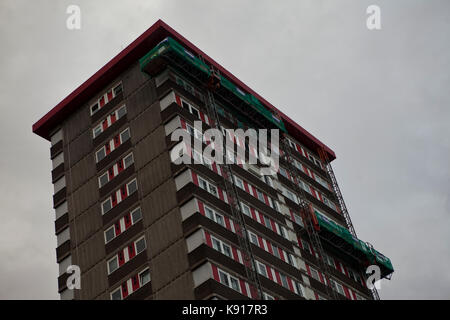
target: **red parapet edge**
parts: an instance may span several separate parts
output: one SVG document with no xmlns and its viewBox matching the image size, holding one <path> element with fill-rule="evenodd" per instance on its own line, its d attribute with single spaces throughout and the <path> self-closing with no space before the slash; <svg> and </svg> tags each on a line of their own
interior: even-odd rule
<svg viewBox="0 0 450 320">
<path fill-rule="evenodd" d="M 136 61 L 143 56 L 167 36 L 171 36 L 188 49 L 203 57 L 207 63 L 211 64 L 230 80 L 242 89 L 258 98 L 265 107 L 279 114 L 284 122 L 289 134 L 304 144 L 309 148 L 316 152 L 318 148 L 323 148 L 328 154 L 330 161 L 336 158 L 334 151 L 328 147 L 306 130 L 259 95 L 202 51 L 168 25 L 163 20 L 159 20 L 154 24 L 92 76 L 59 103 L 32 126 L 32 131 L 36 134 L 50 141 L 49 134 L 54 127 L 80 106 L 85 103 L 128 67 L 132 63 Z"/>
</svg>

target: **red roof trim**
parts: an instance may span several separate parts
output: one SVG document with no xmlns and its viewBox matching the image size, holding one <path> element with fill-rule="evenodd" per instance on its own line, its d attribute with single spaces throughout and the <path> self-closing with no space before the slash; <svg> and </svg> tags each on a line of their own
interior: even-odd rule
<svg viewBox="0 0 450 320">
<path fill-rule="evenodd" d="M 92 76 L 35 123 L 32 128 L 33 132 L 48 140 L 50 132 L 56 125 L 62 121 L 72 112 L 89 99 L 127 68 L 130 64 L 135 62 L 149 51 L 158 43 L 166 37 L 171 36 L 198 55 L 202 55 L 206 61 L 214 66 L 223 74 L 241 88 L 252 94 L 260 100 L 265 106 L 281 115 L 288 131 L 293 137 L 306 144 L 306 146 L 312 149 L 316 149 L 321 146 L 326 150 L 332 160 L 336 158 L 334 152 L 324 144 L 290 118 L 267 101 L 238 79 L 206 54 L 161 20 L 158 21 Z"/>
</svg>

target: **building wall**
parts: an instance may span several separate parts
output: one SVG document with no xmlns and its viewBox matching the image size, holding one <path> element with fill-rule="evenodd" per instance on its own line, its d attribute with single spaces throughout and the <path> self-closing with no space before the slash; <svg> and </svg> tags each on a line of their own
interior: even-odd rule
<svg viewBox="0 0 450 320">
<path fill-rule="evenodd" d="M 107 262 L 119 249 L 130 241 L 118 241 L 116 247 L 111 247 L 108 243 L 108 254 L 105 250 L 105 238 L 104 231 L 122 217 L 134 207 L 140 206 L 142 210 L 142 228 L 133 239 L 141 234 L 145 235 L 147 248 L 144 264 L 150 267 L 152 292 L 146 297 L 161 298 L 176 297 L 182 299 L 193 299 L 193 283 L 187 259 L 187 251 L 181 227 L 181 216 L 177 207 L 176 190 L 172 177 L 169 155 L 166 147 L 164 129 L 161 122 L 159 102 L 153 81 L 139 70 L 138 63 L 130 68 L 103 90 L 121 81 L 123 89 L 123 99 L 115 103 L 111 111 L 125 103 L 127 110 L 126 120 L 113 130 L 106 130 L 94 141 L 92 130 L 97 123 L 108 115 L 108 112 L 93 122 L 90 112 L 90 106 L 99 99 L 95 97 L 81 107 L 62 124 L 64 163 L 64 176 L 66 180 L 66 200 L 68 204 L 68 229 L 63 228 L 59 235 L 70 230 L 70 250 L 66 250 L 65 257 L 71 255 L 71 263 L 81 267 L 81 290 L 75 290 L 74 299 L 110 299 L 110 293 L 133 274 L 134 270 L 122 272 L 126 264 L 114 272 L 121 272 L 119 277 L 107 276 Z M 100 195 L 98 178 L 100 173 L 132 150 L 134 157 L 134 174 L 129 178 L 136 177 L 138 182 L 137 200 L 122 206 L 113 219 L 104 219 L 114 209 L 102 216 L 101 201 L 111 193 Z M 130 147 L 111 155 L 100 169 L 96 163 L 95 153 L 101 146 L 127 127 L 131 130 Z M 60 289 L 65 288 L 64 281 L 67 276 L 63 274 L 60 278 Z M 61 292 L 63 297 L 71 297 L 66 290 Z M 113 189 L 121 186 L 113 179 L 109 184 L 117 184 Z M 113 240 L 124 237 L 128 230 Z M 127 264 L 135 263 L 131 259 Z M 109 108 L 108 103 L 103 108 Z"/>
</svg>

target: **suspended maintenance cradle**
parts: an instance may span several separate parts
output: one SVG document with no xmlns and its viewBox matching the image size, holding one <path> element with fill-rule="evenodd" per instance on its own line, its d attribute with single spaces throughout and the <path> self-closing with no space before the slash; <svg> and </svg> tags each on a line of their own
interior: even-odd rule
<svg viewBox="0 0 450 320">
<path fill-rule="evenodd" d="M 248 119 L 260 124 L 264 128 L 278 128 L 283 132 L 281 141 L 286 141 L 286 128 L 280 116 L 271 112 L 253 95 L 245 92 L 204 62 L 203 57 L 197 57 L 172 38 L 168 36 L 139 60 L 141 71 L 154 78 L 169 65 L 193 79 L 200 85 L 207 89 L 207 100 L 209 112 L 215 125 L 220 124 L 218 117 L 219 110 L 215 104 L 214 95 L 234 109 L 235 114 L 245 114 Z M 334 193 L 345 218 L 347 228 L 342 227 L 315 210 L 299 208 L 300 211 L 307 212 L 306 217 L 304 213 L 305 226 L 311 225 L 314 227 L 307 230 L 310 238 L 318 237 L 320 243 L 313 245 L 323 258 L 322 244 L 333 251 L 344 254 L 353 261 L 363 267 L 374 264 L 380 267 L 381 277 L 390 279 L 394 270 L 390 259 L 376 250 L 369 244 L 357 238 L 329 161 L 322 150 L 318 150 L 320 156 L 326 167 L 333 184 Z M 249 279 L 258 291 L 258 297 L 262 295 L 257 273 L 252 262 L 247 269 Z M 241 247 L 252 258 L 251 248 L 248 242 L 247 235 L 243 235 Z M 246 231 L 244 219 L 240 216 L 243 212 L 238 212 L 236 218 L 242 230 Z M 231 192 L 232 202 L 240 200 L 234 199 L 233 194 L 237 196 L 235 190 L 226 182 L 227 189 Z M 305 198 L 301 191 L 296 194 L 302 202 Z M 233 179 L 232 171 L 225 168 L 230 175 L 224 179 Z M 215 81 L 214 88 L 211 89 L 211 80 Z M 373 297 L 378 298 L 376 290 Z M 289 157 L 289 151 L 285 156 Z"/>
</svg>

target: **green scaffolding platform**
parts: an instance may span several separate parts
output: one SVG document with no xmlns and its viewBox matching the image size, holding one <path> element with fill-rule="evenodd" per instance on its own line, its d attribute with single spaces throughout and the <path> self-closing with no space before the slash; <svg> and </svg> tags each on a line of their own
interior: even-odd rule
<svg viewBox="0 0 450 320">
<path fill-rule="evenodd" d="M 321 214 L 316 211 L 313 211 L 317 219 L 319 228 L 319 234 L 323 237 L 330 238 L 330 235 L 336 236 L 344 241 L 353 248 L 353 250 L 359 253 L 359 256 L 365 256 L 370 263 L 378 265 L 380 268 L 382 277 L 386 277 L 392 274 L 394 270 L 390 259 L 385 256 L 366 243 L 360 240 L 355 237 L 345 228 L 337 224 L 333 221 Z"/>
</svg>

